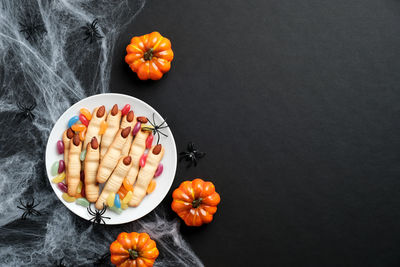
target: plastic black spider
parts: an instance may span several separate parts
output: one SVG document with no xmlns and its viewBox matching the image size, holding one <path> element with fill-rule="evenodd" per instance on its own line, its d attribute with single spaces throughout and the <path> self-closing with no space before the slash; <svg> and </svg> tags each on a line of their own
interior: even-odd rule
<svg viewBox="0 0 400 267">
<path fill-rule="evenodd" d="M 24 103 L 18 102 L 17 104 L 18 108 L 20 111 L 17 115 L 18 119 L 19 117 L 21 121 L 27 119 L 25 118 L 29 118 L 32 122 L 33 121 L 35 117 L 32 111 L 35 109 L 36 105 L 36 103 L 35 102 L 29 106 L 25 105 Z"/>
<path fill-rule="evenodd" d="M 54 266 L 57 267 L 66 267 L 66 266 L 63 262 L 64 258 L 60 258 L 62 259 L 55 261 Z"/>
<path fill-rule="evenodd" d="M 101 256 L 94 262 L 94 266 L 109 266 L 110 258 L 109 260 L 110 256 L 110 252 L 108 252 L 106 253 Z"/>
<path fill-rule="evenodd" d="M 149 118 L 148 121 L 152 127 L 143 127 L 142 129 L 146 131 L 152 131 L 154 136 L 155 135 L 157 134 L 157 144 L 159 144 L 160 136 L 161 135 L 168 137 L 166 134 L 161 131 L 163 129 L 168 127 L 169 126 L 165 124 L 166 122 L 166 118 L 161 124 L 157 125 L 155 121 L 155 115 L 154 112 L 152 117 L 153 121 L 152 122 Z"/>
<path fill-rule="evenodd" d="M 107 208 L 104 204 L 103 207 L 103 209 L 99 210 L 95 209 L 95 211 L 94 212 L 91 208 L 91 205 L 89 205 L 89 207 L 87 209 L 88 213 L 92 216 L 94 216 L 88 221 L 92 221 L 94 226 L 95 222 L 96 223 L 100 224 L 102 221 L 104 225 L 105 224 L 107 223 L 103 220 L 106 219 L 110 219 L 110 217 L 106 217 L 102 215 L 106 212 Z"/>
<path fill-rule="evenodd" d="M 35 206 L 35 202 L 33 198 L 32 199 L 32 200 L 29 204 L 28 202 L 25 204 L 22 203 L 21 198 L 19 201 L 22 207 L 18 206 L 16 207 L 22 210 L 24 210 L 24 212 L 21 217 L 22 220 L 25 220 L 28 215 L 32 215 L 39 216 L 42 214 L 39 211 L 35 210 L 35 207 L 39 205 L 41 203 L 37 203 Z"/>
<path fill-rule="evenodd" d="M 47 33 L 47 31 L 44 26 L 44 24 L 39 22 L 41 19 L 37 15 L 32 18 L 29 14 L 27 17 L 23 19 L 22 18 L 22 22 L 19 22 L 20 28 L 20 32 L 24 34 L 25 38 L 29 41 L 29 40 L 36 41 L 46 33 Z"/>
<path fill-rule="evenodd" d="M 184 159 L 186 160 L 184 161 L 189 161 L 187 167 L 190 167 L 193 163 L 195 167 L 196 165 L 197 167 L 197 161 L 201 158 L 203 158 L 206 154 L 205 152 L 201 152 L 196 149 L 194 144 L 193 142 L 189 142 L 187 147 L 187 151 L 183 152 L 182 152 L 178 155 L 180 155 L 179 161 L 181 161 Z"/>
<path fill-rule="evenodd" d="M 87 23 L 87 25 L 82 27 L 81 28 L 85 30 L 85 34 L 86 36 L 84 39 L 85 42 L 88 39 L 90 39 L 90 43 L 91 43 L 95 40 L 103 38 L 104 37 L 100 35 L 99 30 L 98 23 L 98 19 L 94 19 L 92 23 Z"/>
</svg>

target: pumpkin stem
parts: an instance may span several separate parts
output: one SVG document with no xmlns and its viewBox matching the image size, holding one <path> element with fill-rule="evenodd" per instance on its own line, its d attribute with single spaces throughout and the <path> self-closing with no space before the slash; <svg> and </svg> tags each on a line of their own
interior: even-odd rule
<svg viewBox="0 0 400 267">
<path fill-rule="evenodd" d="M 201 203 L 203 199 L 201 198 L 193 200 L 192 204 L 193 208 L 197 208 Z"/>
<path fill-rule="evenodd" d="M 153 55 L 153 48 L 151 48 L 145 52 L 144 55 L 144 59 L 147 61 L 152 59 Z"/>
<path fill-rule="evenodd" d="M 137 251 L 132 249 L 128 249 L 128 250 L 130 257 L 131 260 L 134 260 L 139 257 L 139 253 Z"/>
</svg>

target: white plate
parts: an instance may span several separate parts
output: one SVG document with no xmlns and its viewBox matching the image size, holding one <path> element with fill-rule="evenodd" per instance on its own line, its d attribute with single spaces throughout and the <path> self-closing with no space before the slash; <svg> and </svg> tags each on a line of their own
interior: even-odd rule
<svg viewBox="0 0 400 267">
<path fill-rule="evenodd" d="M 79 109 L 84 107 L 88 109 L 92 112 L 94 108 L 104 104 L 107 112 L 111 109 L 114 104 L 118 104 L 120 110 L 126 103 L 130 105 L 136 116 L 146 116 L 152 120 L 153 112 L 155 115 L 155 119 L 157 124 L 161 123 L 164 119 L 160 116 L 158 112 L 149 105 L 138 99 L 127 95 L 110 93 L 108 94 L 101 94 L 88 97 L 78 102 L 65 111 L 55 124 L 51 132 L 47 143 L 46 152 L 46 165 L 47 175 L 51 185 L 55 193 L 65 206 L 77 215 L 87 220 L 93 218 L 88 213 L 86 208 L 75 203 L 69 203 L 63 200 L 62 195 L 63 192 L 57 187 L 57 184 L 52 183 L 51 167 L 55 161 L 63 160 L 63 154 L 58 154 L 57 149 L 56 142 L 62 139 L 62 134 L 68 127 L 68 122 L 71 117 L 79 114 Z M 177 155 L 175 142 L 172 133 L 168 127 L 162 130 L 169 137 L 160 136 L 160 143 L 165 147 L 165 153 L 162 162 L 164 166 L 163 174 L 156 178 L 157 185 L 154 191 L 145 197 L 138 207 L 134 208 L 130 207 L 122 212 L 120 215 L 109 210 L 103 215 L 112 219 L 105 219 L 106 224 L 120 224 L 130 222 L 139 219 L 155 209 L 164 198 L 168 192 L 173 182 L 175 176 L 177 161 Z M 158 139 L 155 135 L 153 143 Z M 94 204 L 90 206 L 94 211 Z"/>
</svg>

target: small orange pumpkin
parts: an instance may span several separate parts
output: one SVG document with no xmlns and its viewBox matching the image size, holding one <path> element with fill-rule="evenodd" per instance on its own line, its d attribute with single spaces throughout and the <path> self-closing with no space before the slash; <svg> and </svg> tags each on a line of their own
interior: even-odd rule
<svg viewBox="0 0 400 267">
<path fill-rule="evenodd" d="M 172 196 L 173 200 L 171 207 L 184 221 L 187 226 L 200 226 L 204 223 L 210 223 L 213 219 L 213 214 L 215 214 L 217 210 L 217 206 L 220 201 L 220 196 L 215 190 L 215 185 L 211 182 L 206 182 L 201 179 L 195 179 L 192 181 L 185 181 L 176 189 L 174 191 Z"/>
<path fill-rule="evenodd" d="M 155 260 L 159 254 L 155 241 L 151 239 L 147 233 L 139 233 L 135 232 L 129 233 L 123 232 L 118 235 L 117 240 L 113 242 L 110 246 L 111 258 L 111 262 L 119 267 L 146 267 L 153 266 Z"/>
<path fill-rule="evenodd" d="M 171 44 L 170 40 L 162 36 L 157 32 L 152 32 L 152 33 L 137 37 L 133 37 L 130 44 L 126 47 L 127 54 L 124 61 L 129 65 L 133 72 L 137 73 L 140 80 L 149 80 L 147 79 L 160 80 L 164 73 L 169 72 L 174 55 L 174 54 L 171 48 Z"/>
</svg>

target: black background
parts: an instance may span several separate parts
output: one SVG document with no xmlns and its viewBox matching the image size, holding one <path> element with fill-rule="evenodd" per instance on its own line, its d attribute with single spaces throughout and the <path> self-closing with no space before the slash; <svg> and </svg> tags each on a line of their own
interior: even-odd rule
<svg viewBox="0 0 400 267">
<path fill-rule="evenodd" d="M 399 198 L 400 168 L 399 86 L 400 80 L 400 0 L 320 0 L 184 1 L 150 1 L 122 35 L 115 48 L 110 91 L 133 95 L 150 104 L 166 117 L 176 140 L 178 151 L 183 151 L 188 141 L 193 141 L 207 155 L 196 168 L 185 169 L 185 164 L 179 164 L 173 187 L 162 205 L 169 209 L 172 190 L 185 180 L 202 177 L 213 182 L 222 199 L 213 223 L 199 228 L 181 227 L 181 232 L 206 266 L 400 266 Z M 156 30 L 171 40 L 175 54 L 171 71 L 159 81 L 139 81 L 124 62 L 125 48 L 131 37 Z"/>
</svg>

